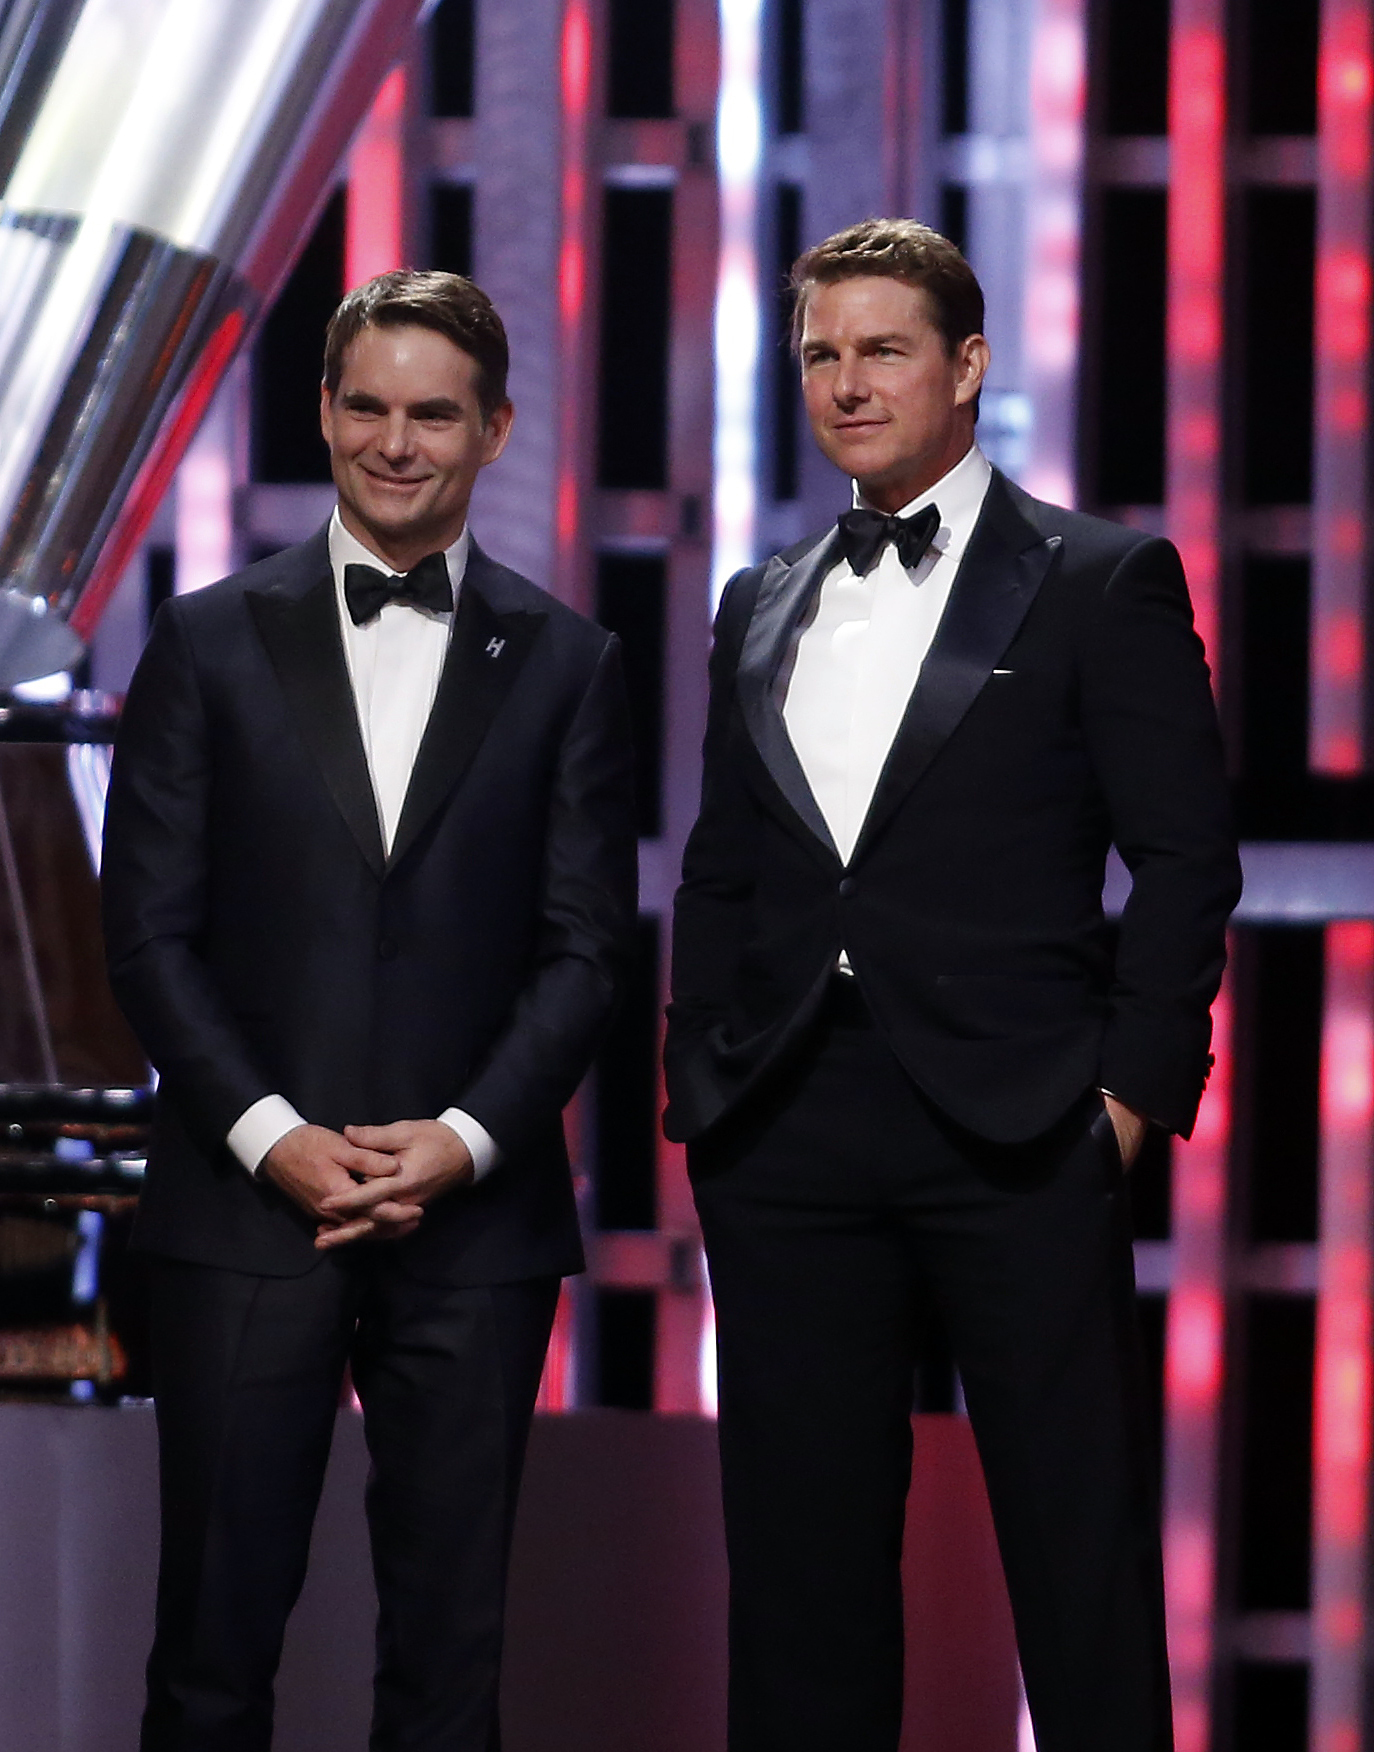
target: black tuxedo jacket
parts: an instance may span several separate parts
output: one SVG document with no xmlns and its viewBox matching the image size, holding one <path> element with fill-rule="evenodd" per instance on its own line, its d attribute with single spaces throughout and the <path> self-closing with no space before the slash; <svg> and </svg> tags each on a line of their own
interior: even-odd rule
<svg viewBox="0 0 1374 1752">
<path fill-rule="evenodd" d="M 734 579 L 717 617 L 701 811 L 689 840 L 676 908 L 667 1054 L 668 1136 L 692 1140 L 735 1109 L 806 1029 L 843 947 L 878 1024 L 915 1082 L 957 1123 L 990 1140 L 1010 1143 L 1039 1135 L 1095 1084 L 1185 1136 L 1191 1130 L 1209 1064 L 1210 1010 L 1224 964 L 1224 925 L 1239 895 L 1239 870 L 1208 673 L 1177 554 L 1170 543 L 1037 502 L 996 473 L 850 862 L 843 866 L 786 732 L 772 689 L 792 634 L 839 549 L 831 532 Z M 1101 902 L 1105 856 L 1114 841 L 1134 881 L 1115 942 Z"/>
<path fill-rule="evenodd" d="M 629 740 L 617 644 L 609 635 L 472 547 L 444 669 L 390 856 L 385 855 L 340 635 L 324 533 L 160 610 L 122 715 L 108 805 L 103 878 L 107 947 L 113 989 L 161 1075 L 157 1126 L 135 1236 L 147 1251 L 267 1275 L 294 1275 L 314 1265 L 313 1223 L 270 1184 L 252 1179 L 224 1145 L 229 1128 L 260 1096 L 279 1091 L 309 1120 L 328 1126 L 427 1118 L 457 1104 L 491 1131 L 505 1158 L 481 1183 L 438 1199 L 400 1250 L 414 1275 L 462 1285 L 578 1270 L 581 1257 L 561 1116 L 599 1041 L 634 925 L 636 855 Z"/>
</svg>

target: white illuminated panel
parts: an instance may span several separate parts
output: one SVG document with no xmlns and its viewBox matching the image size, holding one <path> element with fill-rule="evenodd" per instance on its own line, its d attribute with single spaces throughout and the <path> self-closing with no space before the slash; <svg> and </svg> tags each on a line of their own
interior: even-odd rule
<svg viewBox="0 0 1374 1752">
<path fill-rule="evenodd" d="M 721 66 L 717 124 L 717 152 L 720 194 L 720 245 L 714 329 L 715 393 L 712 600 L 716 603 L 731 575 L 753 562 L 756 512 L 755 433 L 760 317 L 757 217 L 762 145 L 762 123 L 759 88 L 761 0 L 720 0 Z"/>
</svg>

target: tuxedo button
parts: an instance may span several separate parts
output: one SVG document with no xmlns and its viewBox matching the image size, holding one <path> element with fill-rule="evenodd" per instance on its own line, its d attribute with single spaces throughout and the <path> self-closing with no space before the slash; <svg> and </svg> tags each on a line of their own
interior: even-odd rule
<svg viewBox="0 0 1374 1752">
<path fill-rule="evenodd" d="M 379 958 L 386 960 L 394 959 L 398 951 L 398 945 L 392 937 L 382 937 L 378 943 L 377 950 Z"/>
<path fill-rule="evenodd" d="M 847 876 L 842 878 L 838 886 L 838 893 L 841 898 L 849 898 L 857 891 L 857 882 L 855 878 Z"/>
</svg>

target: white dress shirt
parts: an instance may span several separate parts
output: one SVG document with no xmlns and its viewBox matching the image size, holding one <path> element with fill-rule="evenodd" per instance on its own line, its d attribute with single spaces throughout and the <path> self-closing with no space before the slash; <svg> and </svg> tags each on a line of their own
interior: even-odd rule
<svg viewBox="0 0 1374 1752">
<path fill-rule="evenodd" d="M 906 519 L 933 502 L 939 507 L 941 523 L 924 558 L 912 571 L 903 566 L 892 542 L 885 543 L 876 564 L 860 579 L 843 559 L 828 571 L 796 633 L 774 686 L 789 737 L 843 862 L 849 862 L 910 697 L 932 643 L 990 483 L 991 467 L 976 445 L 934 485 L 895 514 Z"/>
<path fill-rule="evenodd" d="M 448 648 L 454 613 L 436 613 L 395 602 L 386 603 L 372 620 L 356 626 L 347 610 L 343 575 L 348 564 L 364 564 L 394 576 L 396 571 L 345 529 L 336 507 L 327 533 L 342 640 L 384 844 L 390 852 L 419 747 L 431 712 Z M 250 1173 L 255 1173 L 269 1150 L 289 1131 L 305 1122 L 286 1097 L 272 1093 L 251 1105 L 228 1132 L 227 1144 Z M 437 1116 L 468 1146 L 477 1179 L 495 1167 L 500 1152 L 493 1138 L 474 1118 L 456 1107 Z M 470 539 L 467 528 L 445 553 L 455 608 L 469 556 Z"/>
</svg>

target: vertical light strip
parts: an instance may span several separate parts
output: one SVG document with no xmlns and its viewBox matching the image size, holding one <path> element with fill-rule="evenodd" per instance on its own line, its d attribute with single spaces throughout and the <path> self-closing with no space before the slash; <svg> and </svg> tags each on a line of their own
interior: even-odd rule
<svg viewBox="0 0 1374 1752">
<path fill-rule="evenodd" d="M 1221 1402 L 1225 1355 L 1225 1222 L 1231 1114 L 1230 994 L 1226 985 L 1214 1013 L 1216 1061 L 1192 1141 L 1175 1152 L 1173 1224 L 1174 1272 L 1166 1323 L 1164 1553 L 1177 1752 L 1210 1752 Z M 1167 524 L 1185 565 L 1200 632 L 1215 674 L 1220 660 L 1222 338 L 1226 140 L 1225 0 L 1173 0 L 1170 43 L 1166 477 Z"/>
<path fill-rule="evenodd" d="M 592 400 L 583 367 L 587 296 L 588 240 L 590 228 L 588 163 L 592 69 L 592 30 L 589 0 L 568 0 L 563 17 L 559 69 L 563 132 L 560 239 L 558 273 L 560 421 L 556 503 L 556 588 L 565 600 L 577 601 L 581 593 L 580 504 L 588 441 L 587 407 Z"/>
<path fill-rule="evenodd" d="M 398 66 L 385 79 L 354 143 L 349 159 L 345 247 L 345 285 L 347 291 L 382 273 L 402 267 L 404 246 L 406 72 Z"/>
<path fill-rule="evenodd" d="M 760 95 L 761 0 L 720 0 L 720 83 L 717 116 L 717 153 L 720 207 L 719 256 L 714 329 L 715 381 L 712 601 L 714 607 L 731 575 L 753 562 L 757 488 L 755 474 L 757 374 L 760 322 L 757 222 L 762 151 L 762 121 Z"/>
<path fill-rule="evenodd" d="M 1215 673 L 1219 664 L 1221 537 L 1221 374 L 1222 360 L 1225 163 L 1225 0 L 1173 0 L 1170 63 L 1170 172 L 1168 234 L 1166 493 L 1168 530 L 1180 550 L 1192 592 L 1197 622 Z"/>
<path fill-rule="evenodd" d="M 1070 507 L 1076 502 L 1077 396 L 1080 318 L 1080 237 L 1085 87 L 1085 28 L 1083 0 L 1036 0 L 1030 74 L 1030 172 L 1026 200 L 1026 269 L 1023 357 L 1033 416 L 1029 458 L 1021 483 L 1036 496 Z"/>
<path fill-rule="evenodd" d="M 558 89 L 561 129 L 558 253 L 556 271 L 556 352 L 557 396 L 552 589 L 563 600 L 587 609 L 582 548 L 582 497 L 591 455 L 587 409 L 596 403 L 586 376 L 588 300 L 588 240 L 592 221 L 588 171 L 591 116 L 593 35 L 589 0 L 565 0 L 558 49 Z M 540 1409 L 552 1412 L 573 1411 L 579 1399 L 579 1317 L 587 1298 L 564 1285 L 540 1391 Z M 592 1149 L 586 1104 L 577 1096 L 567 1116 L 568 1129 L 581 1151 Z"/>
<path fill-rule="evenodd" d="M 1314 770 L 1336 774 L 1358 773 L 1363 764 L 1365 643 L 1363 621 L 1365 592 L 1368 378 L 1370 360 L 1371 128 L 1374 123 L 1374 63 L 1369 0 L 1322 0 L 1318 84 L 1318 198 L 1315 291 L 1315 369 L 1312 543 L 1312 624 L 1309 759 Z"/>
<path fill-rule="evenodd" d="M 1325 993 L 1321 1055 L 1321 1181 L 1314 1397 L 1312 1646 L 1310 1716 L 1312 1752 L 1358 1752 L 1363 1745 L 1365 1645 L 1367 1618 L 1371 1371 L 1371 1248 L 1374 1244 L 1374 1199 L 1371 1195 L 1371 1147 L 1374 1142 L 1374 925 L 1363 921 L 1331 924 L 1326 932 Z"/>
<path fill-rule="evenodd" d="M 1219 1443 L 1225 1336 L 1224 1282 L 1228 1152 L 1231 1126 L 1231 1003 L 1229 987 L 1225 985 L 1214 1009 L 1214 1066 L 1191 1141 L 1175 1145 L 1173 1181 L 1173 1277 L 1167 1312 L 1165 1363 L 1164 1557 L 1170 1657 L 1174 1691 L 1177 1752 L 1207 1752 L 1211 1742 L 1210 1690 L 1213 1659 Z"/>
</svg>

